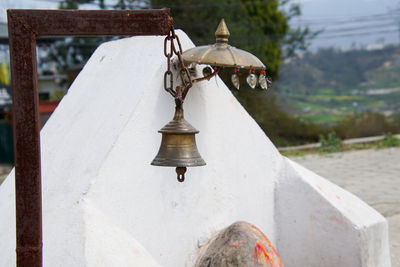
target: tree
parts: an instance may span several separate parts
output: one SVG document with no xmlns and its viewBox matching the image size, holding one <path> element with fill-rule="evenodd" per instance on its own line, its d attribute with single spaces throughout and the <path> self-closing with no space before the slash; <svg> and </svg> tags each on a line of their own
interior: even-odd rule
<svg viewBox="0 0 400 267">
<path fill-rule="evenodd" d="M 196 45 L 210 44 L 215 43 L 214 33 L 221 18 L 225 19 L 231 34 L 229 44 L 248 51 L 259 57 L 267 65 L 267 73 L 273 80 L 277 79 L 283 57 L 291 56 L 299 50 L 305 50 L 307 46 L 307 41 L 312 35 L 307 28 L 303 29 L 299 28 L 293 29 L 289 27 L 289 20 L 300 15 L 300 9 L 298 5 L 289 4 L 288 0 L 220 0 L 216 2 L 212 0 L 202 0 L 201 2 L 193 0 L 153 0 L 149 1 L 137 0 L 118 0 L 117 4 L 111 6 L 102 1 L 98 2 L 101 8 L 121 9 L 132 8 L 158 8 L 167 7 L 171 9 L 171 15 L 174 20 L 174 27 L 182 29 L 187 33 Z M 231 86 L 230 79 L 231 72 L 223 69 L 219 74 L 240 102 L 259 124 L 277 144 L 283 144 L 300 139 L 304 141 L 317 140 L 319 134 L 315 127 L 304 123 L 286 114 L 280 107 L 271 93 L 267 95 L 262 91 L 252 90 L 245 86 L 245 73 L 241 73 L 242 86 L 239 92 Z M 92 52 L 80 50 L 83 43 L 77 43 L 77 48 L 70 48 L 76 44 L 72 42 L 66 48 L 71 50 L 60 50 L 63 57 L 72 59 L 72 61 L 85 61 Z M 82 3 L 91 3 L 95 0 L 64 0 L 62 5 L 73 7 Z"/>
<path fill-rule="evenodd" d="M 203 0 L 200 5 L 198 1 L 192 0 L 152 0 L 151 3 L 153 8 L 169 7 L 174 21 L 175 28 L 183 29 L 190 37 L 196 45 L 210 44 L 215 42 L 214 32 L 221 18 L 225 19 L 231 34 L 229 42 L 232 45 L 251 52 L 259 57 L 267 66 L 268 73 L 274 80 L 278 77 L 281 61 L 284 56 L 292 56 L 297 50 L 306 50 L 308 43 L 306 41 L 314 35 L 306 28 L 302 29 L 301 28 L 291 29 L 289 26 L 289 20 L 301 14 L 299 6 L 293 4 L 289 5 L 287 0 L 283 1 L 275 0 L 221 0 L 217 3 L 212 0 Z"/>
<path fill-rule="evenodd" d="M 295 4 L 289 4 L 289 0 L 221 0 L 217 2 L 210 0 L 197 1 L 193 0 L 118 0 L 116 4 L 110 6 L 103 0 L 64 0 L 60 2 L 60 9 L 78 9 L 80 4 L 97 3 L 102 10 L 107 8 L 114 9 L 155 8 L 170 7 L 175 28 L 183 29 L 191 38 L 196 45 L 215 43 L 214 32 L 221 18 L 225 18 L 231 33 L 230 41 L 232 45 L 249 51 L 258 56 L 262 61 L 267 63 L 268 75 L 274 80 L 278 78 L 281 61 L 283 57 L 292 56 L 299 50 L 307 50 L 308 40 L 316 34 L 310 32 L 308 28 L 289 28 L 289 20 L 301 14 L 299 6 Z M 52 56 L 64 67 L 69 64 L 76 64 L 86 61 L 96 46 L 96 42 L 103 42 L 106 38 L 91 38 L 95 41 L 90 41 L 80 38 L 71 38 L 67 40 L 68 45 L 60 46 Z"/>
<path fill-rule="evenodd" d="M 229 44 L 248 51 L 259 57 L 266 65 L 268 74 L 273 80 L 277 79 L 283 57 L 293 55 L 299 50 L 305 50 L 307 46 L 307 41 L 312 35 L 309 30 L 300 28 L 292 29 L 289 25 L 289 20 L 300 15 L 299 5 L 290 5 L 288 1 L 270 0 L 221 0 L 217 3 L 212 0 L 204 0 L 200 2 L 193 0 L 152 0 L 152 7 L 156 8 L 169 7 L 173 18 L 175 28 L 181 28 L 187 33 L 196 45 L 211 44 L 215 42 L 214 33 L 220 19 L 224 18 L 231 34 L 229 40 Z M 260 126 L 277 145 L 284 145 L 298 142 L 317 141 L 321 130 L 315 126 L 301 121 L 285 113 L 271 91 L 267 94 L 263 91 L 250 89 L 245 82 L 247 73 L 240 72 L 242 83 L 239 92 L 231 85 L 230 78 L 232 72 L 228 69 L 220 70 L 220 75 L 235 96 Z"/>
<path fill-rule="evenodd" d="M 119 37 L 68 37 L 55 43 L 51 48 L 48 58 L 57 62 L 60 70 L 65 71 L 70 66 L 83 64 L 88 60 L 95 50 L 101 43 L 118 38 Z M 92 4 L 97 5 L 101 9 L 128 9 L 149 8 L 150 4 L 147 0 L 118 0 L 114 5 L 108 5 L 105 0 L 61 0 L 59 6 L 60 9 L 79 9 L 80 5 L 85 4 Z"/>
<path fill-rule="evenodd" d="M 64 0 L 60 2 L 59 8 L 62 9 L 77 9 L 79 8 L 79 4 L 83 4 L 90 3 L 94 2 L 94 0 Z"/>
<path fill-rule="evenodd" d="M 76 37 L 68 37 L 61 40 L 56 41 L 50 48 L 47 60 L 53 60 L 57 62 L 59 70 L 64 71 L 69 67 L 73 65 L 77 65 L 82 64 L 87 61 L 96 48 L 100 43 L 105 41 L 107 39 L 100 37 L 88 38 Z M 64 0 L 59 3 L 59 9 L 78 9 L 80 4 L 85 4 L 94 3 L 96 0 Z M 100 0 L 99 5 L 100 7 L 104 6 L 104 0 Z"/>
</svg>

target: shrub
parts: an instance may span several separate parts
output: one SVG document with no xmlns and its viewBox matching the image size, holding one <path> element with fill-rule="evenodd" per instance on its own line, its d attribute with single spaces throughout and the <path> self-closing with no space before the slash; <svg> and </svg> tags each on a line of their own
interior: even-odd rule
<svg viewBox="0 0 400 267">
<path fill-rule="evenodd" d="M 333 131 L 328 134 L 326 139 L 323 135 L 320 135 L 320 140 L 319 140 L 321 145 L 320 146 L 318 149 L 319 152 L 327 153 L 338 152 L 343 151 L 344 149 L 341 139 L 340 139 L 336 137 L 336 133 Z"/>
<path fill-rule="evenodd" d="M 334 128 L 336 133 L 342 138 L 346 139 L 351 138 L 373 136 L 381 135 L 390 132 L 396 132 L 400 131 L 400 125 L 394 121 L 387 117 L 382 114 L 370 112 L 364 112 L 366 113 L 357 114 L 344 120 L 338 125 Z"/>
<path fill-rule="evenodd" d="M 397 138 L 397 137 L 390 134 L 387 134 L 384 139 L 380 140 L 378 143 L 378 148 L 386 148 L 400 146 L 400 139 Z"/>
</svg>

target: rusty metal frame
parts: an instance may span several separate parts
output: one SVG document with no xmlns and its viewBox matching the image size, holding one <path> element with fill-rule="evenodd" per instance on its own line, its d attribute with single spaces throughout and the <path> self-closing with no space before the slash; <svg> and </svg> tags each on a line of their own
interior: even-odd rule
<svg viewBox="0 0 400 267">
<path fill-rule="evenodd" d="M 17 267 L 42 267 L 42 214 L 41 181 L 40 128 L 38 110 L 37 67 L 36 56 L 36 38 L 44 36 L 124 36 L 147 35 L 167 35 L 172 25 L 172 20 L 169 14 L 169 9 L 161 9 L 157 10 L 8 10 L 8 26 L 13 96 L 13 125 L 15 160 L 16 225 L 16 239 Z"/>
</svg>

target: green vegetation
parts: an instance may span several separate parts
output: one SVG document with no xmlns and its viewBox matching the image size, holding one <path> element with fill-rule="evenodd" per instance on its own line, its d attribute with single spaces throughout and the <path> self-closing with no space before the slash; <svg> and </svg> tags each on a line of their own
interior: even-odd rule
<svg viewBox="0 0 400 267">
<path fill-rule="evenodd" d="M 390 114 L 400 109 L 400 46 L 390 46 L 380 50 L 353 50 L 345 52 L 333 49 L 327 49 L 321 50 L 316 53 L 306 53 L 303 58 L 292 59 L 282 66 L 280 79 L 276 84 L 276 90 L 279 97 L 295 108 L 290 110 L 291 114 L 314 123 L 334 126 L 341 122 L 345 117 L 350 117 L 367 111 L 370 112 Z"/>
<path fill-rule="evenodd" d="M 327 135 L 326 139 L 323 135 L 320 136 L 320 140 L 319 141 L 321 145 L 320 146 L 318 149 L 319 152 L 328 153 L 338 152 L 343 151 L 344 148 L 342 143 L 341 139 L 337 138 L 335 132 L 331 132 Z"/>
<path fill-rule="evenodd" d="M 334 114 L 330 114 L 329 112 L 323 112 L 325 113 L 308 114 L 301 117 L 305 119 L 305 120 L 313 122 L 317 124 L 324 124 L 329 121 L 330 122 L 338 122 L 343 117 L 338 117 L 338 116 Z"/>
<path fill-rule="evenodd" d="M 196 45 L 215 43 L 214 31 L 221 18 L 225 18 L 231 33 L 230 44 L 249 51 L 258 56 L 266 64 L 268 74 L 274 79 L 273 90 L 268 91 L 252 90 L 245 82 L 247 73 L 239 73 L 241 84 L 239 91 L 233 88 L 230 79 L 232 72 L 227 69 L 221 70 L 219 74 L 233 94 L 266 133 L 276 146 L 283 146 L 317 142 L 321 135 L 326 137 L 325 141 L 330 142 L 329 132 L 335 131 L 338 139 L 379 135 L 389 132 L 400 133 L 400 66 L 400 46 L 387 47 L 381 50 L 353 50 L 345 52 L 334 49 L 326 49 L 313 53 L 308 52 L 301 57 L 293 57 L 282 64 L 283 57 L 295 55 L 294 51 L 305 50 L 307 46 L 306 39 L 314 35 L 306 29 L 290 29 L 289 21 L 300 14 L 299 5 L 291 5 L 289 1 L 235 0 L 225 0 L 219 1 L 205 0 L 201 2 L 190 0 L 154 0 L 142 2 L 146 4 L 140 8 L 152 8 L 170 7 L 175 27 L 182 29 L 189 35 Z M 56 50 L 59 61 L 64 65 L 85 62 L 101 39 L 91 39 L 73 38 Z M 64 7 L 71 5 L 90 2 L 99 3 L 101 8 L 111 8 L 122 9 L 136 7 L 138 2 L 133 0 L 118 0 L 115 6 L 105 6 L 104 1 L 84 0 L 63 0 Z"/>
<path fill-rule="evenodd" d="M 395 147 L 400 146 L 400 139 L 397 138 L 397 137 L 390 134 L 389 133 L 386 137 L 378 142 L 378 148 L 384 148 Z"/>
<path fill-rule="evenodd" d="M 371 136 L 383 135 L 387 133 L 400 133 L 400 118 L 389 118 L 382 114 L 370 112 L 366 112 L 347 117 L 339 123 L 332 128 L 337 134 L 340 138 L 344 139 L 360 137 Z"/>
<path fill-rule="evenodd" d="M 325 154 L 346 151 L 351 151 L 365 149 L 381 149 L 395 147 L 400 147 L 400 140 L 396 136 L 388 135 L 383 139 L 375 142 L 356 144 L 347 145 L 342 143 L 342 141 L 335 136 L 333 131 L 333 135 L 329 137 L 321 139 L 321 147 L 313 149 L 304 150 L 300 150 L 282 151 L 281 154 L 285 156 L 290 157 L 303 156 L 309 154 Z"/>
<path fill-rule="evenodd" d="M 298 6 L 287 1 L 273 0 L 269 1 L 255 0 L 224 0 L 216 2 L 211 0 L 205 0 L 200 3 L 194 0 L 151 0 L 147 6 L 141 8 L 155 7 L 153 8 L 169 7 L 174 21 L 174 28 L 183 29 L 197 45 L 215 43 L 215 30 L 221 18 L 225 18 L 231 34 L 229 40 L 230 44 L 249 51 L 258 56 L 267 66 L 268 75 L 274 79 L 277 78 L 283 57 L 293 55 L 295 51 L 306 50 L 307 42 L 314 35 L 306 28 L 289 28 L 289 20 L 301 14 Z M 230 81 L 232 70 L 225 69 L 220 72 L 220 76 L 230 88 L 232 92 L 270 138 L 278 145 L 300 144 L 306 142 L 316 142 L 322 130 L 307 122 L 304 122 L 286 113 L 285 108 L 280 101 L 276 99 L 272 93 L 267 94 L 260 90 L 253 90 L 245 83 L 247 72 L 240 73 L 242 84 L 239 91 L 233 88 Z M 69 64 L 75 64 L 86 61 L 96 47 L 92 46 L 98 39 L 71 38 L 64 43 L 60 43 L 58 48 L 54 49 L 54 57 L 64 68 Z M 63 0 L 61 7 L 76 8 L 81 3 L 96 2 L 92 0 Z M 111 7 L 105 6 L 101 8 L 114 8 L 119 9 L 130 8 L 136 1 L 126 0 L 119 0 L 117 5 Z"/>
<path fill-rule="evenodd" d="M 200 3 L 196 0 L 151 0 L 147 1 L 125 0 L 119 0 L 113 5 L 106 5 L 105 0 L 61 0 L 59 7 L 63 9 L 78 9 L 80 4 L 94 3 L 103 9 L 134 9 L 161 8 L 168 7 L 174 20 L 174 27 L 185 31 L 196 45 L 215 43 L 215 30 L 221 18 L 225 19 L 231 34 L 229 40 L 230 44 L 249 51 L 257 56 L 268 65 L 268 75 L 277 79 L 283 57 L 292 56 L 299 51 L 305 51 L 315 33 L 310 32 L 308 28 L 294 28 L 289 26 L 289 21 L 301 14 L 299 5 L 286 0 L 272 0 L 268 1 L 258 0 L 221 0 L 217 2 L 210 0 L 204 0 Z M 98 44 L 110 39 L 104 38 L 69 38 L 58 43 L 51 55 L 64 69 L 70 64 L 81 64 L 86 62 Z"/>
<path fill-rule="evenodd" d="M 64 97 L 65 93 L 61 91 L 53 91 L 50 96 L 50 101 L 62 101 L 60 100 Z"/>
</svg>

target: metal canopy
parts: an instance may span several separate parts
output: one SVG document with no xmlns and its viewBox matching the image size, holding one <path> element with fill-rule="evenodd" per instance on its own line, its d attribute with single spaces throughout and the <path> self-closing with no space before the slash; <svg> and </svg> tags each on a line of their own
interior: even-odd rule
<svg viewBox="0 0 400 267">
<path fill-rule="evenodd" d="M 228 38 L 230 34 L 225 22 L 224 19 L 222 19 L 215 33 L 216 39 L 216 44 L 210 45 L 195 47 L 185 51 L 182 55 L 185 64 L 189 65 L 193 63 L 204 64 L 220 67 L 229 67 L 260 70 L 266 70 L 265 65 L 254 55 L 246 51 L 233 47 L 228 44 Z"/>
</svg>

